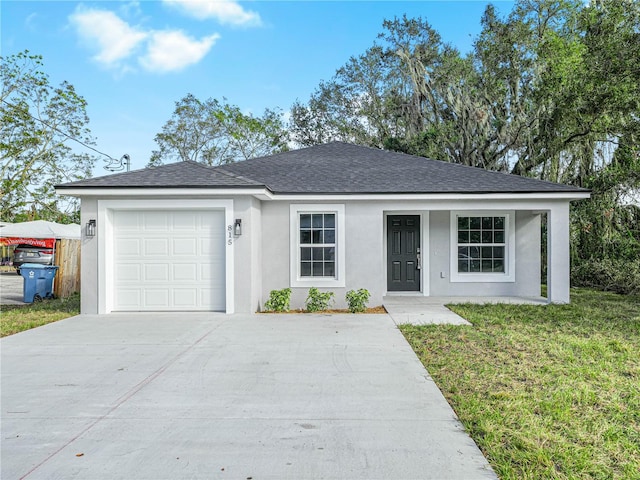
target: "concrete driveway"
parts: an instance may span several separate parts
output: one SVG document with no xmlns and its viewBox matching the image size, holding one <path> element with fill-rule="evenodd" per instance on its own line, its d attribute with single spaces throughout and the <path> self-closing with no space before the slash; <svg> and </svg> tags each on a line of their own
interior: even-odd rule
<svg viewBox="0 0 640 480">
<path fill-rule="evenodd" d="M 23 285 L 24 279 L 14 271 L 7 272 L 0 272 L 0 305 L 24 305 L 23 298 Z"/>
<path fill-rule="evenodd" d="M 212 314 L 115 314 L 104 316 L 79 316 L 2 339 L 1 348 L 2 372 L 2 399 L 1 478 L 6 479 L 292 479 L 450 479 L 497 478 L 478 449 L 464 432 L 454 414 L 388 315 L 234 315 Z"/>
</svg>

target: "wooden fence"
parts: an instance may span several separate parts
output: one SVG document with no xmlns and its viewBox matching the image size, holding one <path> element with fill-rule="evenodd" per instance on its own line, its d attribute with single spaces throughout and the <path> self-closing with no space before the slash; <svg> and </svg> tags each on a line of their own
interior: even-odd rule
<svg viewBox="0 0 640 480">
<path fill-rule="evenodd" d="M 56 240 L 54 264 L 59 267 L 54 280 L 54 293 L 57 297 L 64 298 L 68 297 L 72 294 L 80 291 L 80 262 L 81 240 L 60 239 Z"/>
</svg>

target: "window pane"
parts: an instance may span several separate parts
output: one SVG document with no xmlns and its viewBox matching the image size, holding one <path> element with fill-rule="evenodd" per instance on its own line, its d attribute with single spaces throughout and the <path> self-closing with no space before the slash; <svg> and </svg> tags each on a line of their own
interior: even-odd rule
<svg viewBox="0 0 640 480">
<path fill-rule="evenodd" d="M 478 247 L 469 247 L 469 257 L 473 259 L 479 259 L 480 257 L 480 248 Z"/>
<path fill-rule="evenodd" d="M 301 214 L 300 217 L 300 228 L 310 228 L 311 226 L 311 215 L 309 214 Z"/>
<path fill-rule="evenodd" d="M 335 214 L 324 214 L 324 227 L 327 228 L 335 228 Z"/>
<path fill-rule="evenodd" d="M 312 243 L 317 244 L 319 244 L 324 243 L 323 238 L 323 231 L 321 230 L 313 230 L 312 233 Z"/>
<path fill-rule="evenodd" d="M 335 277 L 335 266 L 334 262 L 326 262 L 325 264 L 324 275 L 327 276 Z"/>
<path fill-rule="evenodd" d="M 322 261 L 323 259 L 323 248 L 317 247 L 311 248 L 312 252 L 312 260 L 315 261 Z"/>
<path fill-rule="evenodd" d="M 471 260 L 470 263 L 470 271 L 473 272 L 480 272 L 480 261 L 478 260 Z"/>
<path fill-rule="evenodd" d="M 493 271 L 496 272 L 500 272 L 504 273 L 505 272 L 504 265 L 504 261 L 502 260 L 494 260 L 493 263 L 494 264 Z"/>
<path fill-rule="evenodd" d="M 458 217 L 458 229 L 468 229 L 469 227 L 469 217 Z"/>
<path fill-rule="evenodd" d="M 305 277 L 306 276 L 311 276 L 311 262 L 302 262 L 301 265 L 301 276 Z"/>
<path fill-rule="evenodd" d="M 461 259 L 465 259 L 469 258 L 469 247 L 459 247 L 458 250 L 458 258 Z"/>
<path fill-rule="evenodd" d="M 313 214 L 312 217 L 312 226 L 314 229 L 317 228 L 322 228 L 323 226 L 323 215 L 321 214 Z"/>
<path fill-rule="evenodd" d="M 496 259 L 503 259 L 504 257 L 504 247 L 493 247 L 493 258 Z"/>
<path fill-rule="evenodd" d="M 491 230 L 493 226 L 493 217 L 482 217 L 482 229 Z"/>
<path fill-rule="evenodd" d="M 493 243 L 493 238 L 492 231 L 482 231 L 482 243 Z"/>
<path fill-rule="evenodd" d="M 494 243 L 505 243 L 504 231 L 496 231 L 494 234 Z"/>
<path fill-rule="evenodd" d="M 492 260 L 482 260 L 481 263 L 481 267 L 483 272 L 492 272 L 493 265 L 492 264 Z"/>
<path fill-rule="evenodd" d="M 304 261 L 310 261 L 311 259 L 311 248 L 306 247 L 302 247 L 304 248 L 301 248 L 301 260 Z"/>
<path fill-rule="evenodd" d="M 323 276 L 323 263 L 321 262 L 313 262 L 313 265 L 312 276 L 316 277 L 320 277 Z"/>
<path fill-rule="evenodd" d="M 468 266 L 468 261 L 466 260 L 459 260 L 458 263 L 458 271 L 461 272 L 467 272 L 469 271 Z"/>
<path fill-rule="evenodd" d="M 335 243 L 335 230 L 325 230 L 324 233 L 324 243 Z"/>
<path fill-rule="evenodd" d="M 300 233 L 300 243 L 303 244 L 310 244 L 311 242 L 311 231 L 309 230 L 301 230 Z"/>
<path fill-rule="evenodd" d="M 469 232 L 467 231 L 459 231 L 458 234 L 458 243 L 469 243 Z"/>
<path fill-rule="evenodd" d="M 481 238 L 480 231 L 471 231 L 470 234 L 470 243 L 481 243 Z"/>
<path fill-rule="evenodd" d="M 333 247 L 327 247 L 325 248 L 324 249 L 324 259 L 325 261 L 329 260 L 334 261 L 335 259 L 335 248 Z"/>
<path fill-rule="evenodd" d="M 491 259 L 492 257 L 492 247 L 482 247 L 481 250 L 481 255 L 483 259 Z"/>
<path fill-rule="evenodd" d="M 481 217 L 470 217 L 470 229 L 478 229 L 478 231 L 481 227 Z"/>
<path fill-rule="evenodd" d="M 504 228 L 504 223 L 505 217 L 495 217 L 494 220 L 494 228 L 503 230 Z"/>
</svg>

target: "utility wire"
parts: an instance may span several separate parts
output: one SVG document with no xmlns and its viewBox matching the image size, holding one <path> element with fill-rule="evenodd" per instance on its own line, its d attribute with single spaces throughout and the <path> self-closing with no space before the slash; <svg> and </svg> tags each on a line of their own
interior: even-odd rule
<svg viewBox="0 0 640 480">
<path fill-rule="evenodd" d="M 100 151 L 73 137 L 61 130 L 49 124 L 43 120 L 32 115 L 28 111 L 24 112 L 32 119 L 40 122 L 49 128 L 63 135 L 69 139 L 73 141 L 78 143 L 86 148 L 106 157 L 113 161 L 118 162 L 118 160 L 105 153 Z M 0 99 L 3 103 L 15 109 L 19 109 L 19 107 L 8 102 L 3 99 Z"/>
</svg>

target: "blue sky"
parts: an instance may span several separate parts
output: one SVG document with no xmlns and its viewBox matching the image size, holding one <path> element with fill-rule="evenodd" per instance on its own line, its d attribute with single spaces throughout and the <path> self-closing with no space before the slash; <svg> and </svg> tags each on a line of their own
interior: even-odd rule
<svg viewBox="0 0 640 480">
<path fill-rule="evenodd" d="M 261 114 L 266 107 L 288 110 L 297 98 L 305 102 L 321 80 L 328 80 L 351 57 L 363 53 L 382 31 L 382 20 L 402 16 L 423 17 L 449 42 L 464 52 L 469 51 L 480 28 L 480 18 L 488 1 L 262 1 L 207 0 L 103 1 L 96 2 L 4 0 L 0 3 L 1 23 L 1 53 L 6 56 L 28 49 L 31 53 L 43 55 L 46 72 L 54 85 L 66 80 L 87 100 L 91 130 L 97 142 L 97 149 L 117 158 L 126 153 L 130 155 L 133 169 L 144 167 L 156 145 L 153 139 L 170 117 L 176 102 L 190 92 L 200 99 L 226 97 L 228 102 L 239 106 L 243 111 Z M 513 1 L 493 1 L 501 14 L 511 11 Z M 106 173 L 99 161 L 93 173 L 98 176 Z"/>
</svg>

